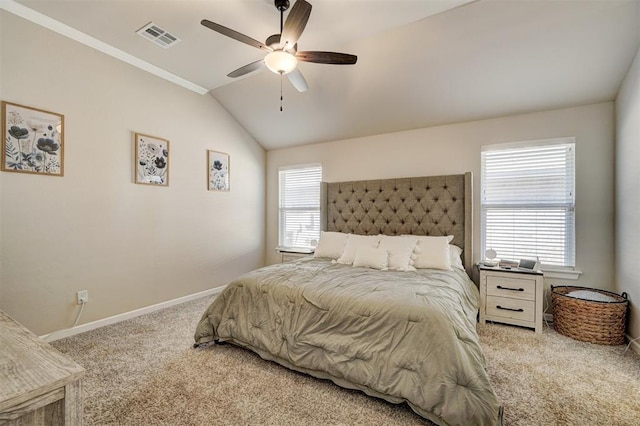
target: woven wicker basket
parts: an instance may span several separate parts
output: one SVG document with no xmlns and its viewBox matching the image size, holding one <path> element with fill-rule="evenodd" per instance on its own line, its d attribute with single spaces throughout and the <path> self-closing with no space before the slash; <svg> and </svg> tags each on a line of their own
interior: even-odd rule
<svg viewBox="0 0 640 426">
<path fill-rule="evenodd" d="M 628 302 L 626 293 L 618 294 L 598 289 L 570 286 L 552 286 L 553 319 L 554 329 L 564 335 L 582 341 L 605 345 L 620 345 L 624 343 Z M 566 295 L 575 290 L 585 290 L 603 294 L 616 300 L 611 302 L 604 302 L 581 299 Z"/>
</svg>

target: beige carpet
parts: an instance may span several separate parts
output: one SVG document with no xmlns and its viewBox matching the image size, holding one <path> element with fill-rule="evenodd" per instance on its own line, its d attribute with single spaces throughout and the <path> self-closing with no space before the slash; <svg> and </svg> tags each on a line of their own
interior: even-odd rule
<svg viewBox="0 0 640 426">
<path fill-rule="evenodd" d="M 85 424 L 92 425 L 371 425 L 423 425 L 427 423 L 404 405 L 394 405 L 286 369 L 262 359 L 250 352 L 228 345 L 191 349 L 194 327 L 211 298 L 204 298 L 59 341 L 52 344 L 85 367 L 87 372 L 84 384 Z M 599 346 L 575 341 L 547 329 L 540 336 L 527 329 L 493 324 L 477 327 L 488 361 L 488 370 L 496 391 L 505 405 L 505 425 L 640 425 L 640 356 L 630 351 L 621 356 L 622 347 Z"/>
</svg>

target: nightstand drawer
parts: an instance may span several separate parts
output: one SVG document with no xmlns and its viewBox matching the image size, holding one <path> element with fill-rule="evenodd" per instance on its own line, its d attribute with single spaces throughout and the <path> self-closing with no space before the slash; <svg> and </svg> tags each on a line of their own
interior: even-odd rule
<svg viewBox="0 0 640 426">
<path fill-rule="evenodd" d="M 501 276 L 487 274 L 486 280 L 487 282 L 487 295 L 520 299 L 533 301 L 535 300 L 536 280 L 535 278 L 530 279 L 521 277 L 515 278 L 510 276 L 500 275 Z"/>
<path fill-rule="evenodd" d="M 533 322 L 535 319 L 535 300 L 528 301 L 517 299 L 493 296 L 488 296 L 486 302 L 486 314 L 493 317 L 499 317 Z"/>
</svg>

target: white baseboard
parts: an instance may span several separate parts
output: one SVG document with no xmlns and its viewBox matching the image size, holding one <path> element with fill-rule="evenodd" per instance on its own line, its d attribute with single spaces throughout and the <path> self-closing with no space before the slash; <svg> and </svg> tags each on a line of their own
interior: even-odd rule
<svg viewBox="0 0 640 426">
<path fill-rule="evenodd" d="M 50 342 L 82 333 L 88 331 L 130 319 L 149 313 L 203 297 L 215 295 L 221 292 L 227 286 L 223 286 L 211 289 L 174 299 L 131 311 L 98 320 L 66 329 L 58 330 L 39 337 L 48 342 Z"/>
<path fill-rule="evenodd" d="M 640 355 L 640 341 L 638 340 L 633 341 L 634 337 L 633 339 L 630 335 L 626 334 L 627 341 L 630 342 L 630 348 L 639 355 Z M 639 336 L 634 339 L 638 339 L 640 336 Z"/>
</svg>

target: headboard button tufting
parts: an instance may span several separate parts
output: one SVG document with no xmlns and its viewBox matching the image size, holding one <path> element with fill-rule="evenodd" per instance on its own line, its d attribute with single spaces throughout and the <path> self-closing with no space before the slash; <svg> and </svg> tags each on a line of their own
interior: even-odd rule
<svg viewBox="0 0 640 426">
<path fill-rule="evenodd" d="M 389 179 L 357 182 L 328 183 L 326 220 L 327 230 L 368 235 L 380 234 L 391 235 L 413 234 L 418 235 L 439 235 L 454 234 L 457 242 L 464 246 L 464 233 L 466 228 L 465 213 L 465 179 L 463 175 Z"/>
</svg>

